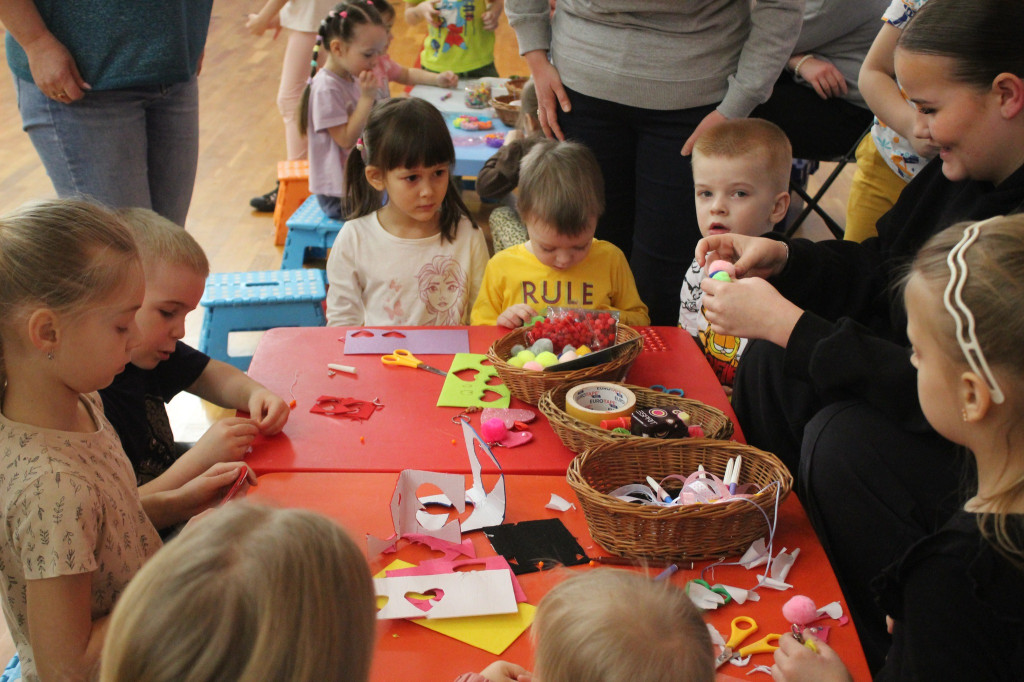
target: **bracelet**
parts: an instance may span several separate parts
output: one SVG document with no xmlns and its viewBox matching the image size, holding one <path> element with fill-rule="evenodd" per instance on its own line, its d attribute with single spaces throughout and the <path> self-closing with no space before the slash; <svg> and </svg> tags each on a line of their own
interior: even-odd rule
<svg viewBox="0 0 1024 682">
<path fill-rule="evenodd" d="M 813 57 L 813 55 L 809 53 L 805 55 L 798 61 L 793 70 L 794 75 L 798 78 L 802 78 L 801 77 L 799 72 L 801 67 L 805 62 Z"/>
</svg>

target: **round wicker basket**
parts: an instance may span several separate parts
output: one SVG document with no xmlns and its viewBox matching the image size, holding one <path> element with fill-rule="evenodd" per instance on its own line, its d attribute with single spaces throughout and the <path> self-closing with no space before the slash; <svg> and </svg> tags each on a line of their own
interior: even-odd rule
<svg viewBox="0 0 1024 682">
<path fill-rule="evenodd" d="M 637 331 L 620 323 L 617 327 L 616 342 L 620 343 L 634 339 L 641 339 L 612 361 L 595 366 L 562 372 L 550 372 L 527 370 L 510 365 L 507 360 L 511 355 L 511 349 L 515 344 L 529 345 L 526 340 L 527 329 L 520 328 L 495 341 L 488 350 L 486 355 L 503 381 L 509 388 L 512 395 L 532 405 L 536 405 L 544 392 L 563 383 L 576 383 L 599 380 L 618 381 L 623 379 L 631 365 L 642 350 L 643 339 Z"/>
<path fill-rule="evenodd" d="M 755 540 L 768 534 L 766 519 L 773 519 L 777 494 L 780 505 L 791 489 L 792 477 L 780 460 L 772 454 L 736 442 L 705 439 L 686 439 L 670 441 L 642 439 L 600 445 L 586 450 L 574 458 L 567 472 L 567 480 L 580 501 L 591 536 L 609 553 L 626 557 L 674 561 L 721 558 L 742 552 Z M 670 474 L 689 475 L 701 464 L 708 472 L 722 476 L 729 458 L 742 454 L 743 462 L 741 483 L 754 483 L 761 490 L 750 498 L 728 502 L 666 507 L 626 503 L 606 494 L 623 485 L 643 482 L 647 475 L 659 480 Z M 668 494 L 676 494 L 679 488 L 665 485 Z"/>
<path fill-rule="evenodd" d="M 513 77 L 506 81 L 505 86 L 507 93 L 511 96 L 513 100 L 517 100 L 521 98 L 523 88 L 530 78 L 527 77 Z"/>
<path fill-rule="evenodd" d="M 520 107 L 518 104 L 514 105 L 510 104 L 519 98 L 509 94 L 492 97 L 491 104 L 500 120 L 506 125 L 510 127 L 515 127 L 519 118 Z"/>
<path fill-rule="evenodd" d="M 611 442 L 646 440 L 642 437 L 615 433 L 575 418 L 568 414 L 565 409 L 567 392 L 576 384 L 565 383 L 546 391 L 538 403 L 538 408 L 547 418 L 553 430 L 567 448 L 579 454 L 587 448 Z M 689 413 L 692 425 L 700 425 L 704 430 L 706 438 L 725 440 L 732 436 L 734 428 L 733 423 L 722 411 L 696 400 L 676 396 L 633 385 L 621 384 L 635 394 L 637 407 L 675 406 Z M 661 442 L 674 442 L 685 439 L 665 439 Z"/>
</svg>

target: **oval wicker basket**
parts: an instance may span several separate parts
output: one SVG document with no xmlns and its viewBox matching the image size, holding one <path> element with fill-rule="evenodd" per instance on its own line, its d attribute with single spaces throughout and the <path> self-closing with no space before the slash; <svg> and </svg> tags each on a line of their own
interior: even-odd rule
<svg viewBox="0 0 1024 682">
<path fill-rule="evenodd" d="M 686 439 L 670 441 L 642 439 L 600 445 L 586 450 L 574 458 L 567 472 L 567 480 L 580 502 L 591 536 L 607 551 L 618 556 L 676 561 L 719 558 L 742 552 L 755 540 L 768 534 L 766 519 L 773 519 L 777 493 L 780 505 L 792 488 L 792 476 L 780 460 L 772 454 L 736 442 L 705 439 Z M 741 483 L 754 483 L 761 490 L 748 499 L 729 502 L 666 507 L 630 504 L 606 494 L 623 485 L 643 482 L 648 475 L 657 480 L 672 474 L 689 475 L 701 464 L 708 472 L 722 476 L 729 458 L 743 456 Z M 679 488 L 665 485 L 667 492 L 675 495 Z"/>
<path fill-rule="evenodd" d="M 547 418 L 553 430 L 567 448 L 579 454 L 587 448 L 611 442 L 646 440 L 642 437 L 615 433 L 572 417 L 565 411 L 566 395 L 576 384 L 565 383 L 548 390 L 542 396 L 537 406 Z M 635 394 L 637 407 L 675 406 L 681 408 L 690 415 L 692 424 L 703 427 L 706 438 L 726 440 L 733 435 L 734 425 L 722 411 L 696 400 L 676 396 L 633 385 L 621 384 Z M 673 442 L 684 439 L 663 439 L 663 442 Z"/>
<path fill-rule="evenodd" d="M 511 95 L 513 100 L 517 100 L 521 98 L 523 89 L 529 79 L 528 77 L 512 77 L 506 81 L 505 86 L 508 94 Z"/>
<path fill-rule="evenodd" d="M 517 124 L 520 110 L 519 104 L 513 106 L 511 103 L 519 98 L 510 94 L 492 97 L 491 104 L 500 120 L 507 126 L 514 128 Z"/>
<path fill-rule="evenodd" d="M 520 328 L 495 341 L 487 351 L 487 357 L 494 366 L 499 375 L 514 396 L 532 405 L 536 405 L 544 392 L 563 383 L 575 383 L 600 380 L 621 381 L 636 358 L 642 350 L 643 340 L 639 332 L 620 323 L 617 327 L 616 342 L 620 343 L 634 339 L 639 339 L 638 343 L 634 344 L 612 361 L 591 367 L 562 372 L 548 372 L 527 370 L 510 365 L 507 360 L 511 355 L 511 349 L 515 344 L 529 345 L 526 340 L 527 328 Z"/>
</svg>

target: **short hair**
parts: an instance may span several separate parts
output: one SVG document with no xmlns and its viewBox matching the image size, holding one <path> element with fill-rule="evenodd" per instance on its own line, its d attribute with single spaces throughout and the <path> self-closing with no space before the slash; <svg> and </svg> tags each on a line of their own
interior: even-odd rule
<svg viewBox="0 0 1024 682">
<path fill-rule="evenodd" d="M 142 208 L 125 208 L 118 211 L 119 215 L 127 225 L 135 238 L 146 273 L 151 272 L 154 266 L 159 263 L 186 267 L 201 277 L 208 277 L 210 270 L 209 261 L 201 246 L 185 229 L 151 210 Z"/>
<path fill-rule="evenodd" d="M 593 219 L 600 217 L 604 210 L 604 183 L 600 167 L 594 154 L 582 143 L 545 139 L 534 145 L 521 162 L 518 209 L 526 222 L 540 221 L 550 225 L 560 235 L 575 236 L 583 233 Z"/>
<path fill-rule="evenodd" d="M 100 678 L 104 682 L 227 682 L 259 679 L 298 682 L 364 682 L 368 679 L 375 636 L 376 611 L 373 583 L 366 560 L 354 541 L 331 519 L 306 510 L 272 508 L 242 501 L 228 504 L 190 526 L 156 553 L 132 580 L 115 607 L 103 651 Z"/>
<path fill-rule="evenodd" d="M 702 157 L 706 158 L 715 157 L 734 158 L 748 156 L 754 156 L 763 160 L 766 171 L 775 191 L 780 192 L 788 191 L 789 181 L 792 163 L 792 146 L 787 136 L 779 126 L 766 120 L 754 118 L 728 120 L 717 125 L 705 132 L 696 140 L 693 150 L 693 158 Z"/>
<path fill-rule="evenodd" d="M 616 569 L 595 569 L 572 577 L 553 588 L 541 601 L 532 630 L 535 650 L 535 674 L 545 682 L 571 682 L 577 680 L 592 682 L 711 682 L 715 677 L 714 654 L 709 632 L 697 608 L 683 591 L 667 581 L 654 581 L 642 574 Z"/>
</svg>

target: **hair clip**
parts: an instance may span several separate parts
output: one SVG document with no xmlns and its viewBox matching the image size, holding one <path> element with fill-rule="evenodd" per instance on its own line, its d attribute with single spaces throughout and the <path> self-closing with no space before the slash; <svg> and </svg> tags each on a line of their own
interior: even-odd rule
<svg viewBox="0 0 1024 682">
<path fill-rule="evenodd" d="M 367 0 L 366 4 L 370 6 L 374 6 L 373 0 Z"/>
<path fill-rule="evenodd" d="M 348 13 L 346 12 L 348 11 L 343 11 L 339 13 L 339 16 L 344 19 L 345 18 L 347 18 Z"/>
<path fill-rule="evenodd" d="M 365 146 L 362 138 L 358 138 L 355 145 L 355 148 L 360 151 L 365 151 Z"/>
<path fill-rule="evenodd" d="M 943 294 L 943 303 L 955 321 L 957 341 L 972 371 L 982 376 L 992 394 L 992 400 L 997 404 L 1003 403 L 1004 396 L 985 358 L 977 337 L 974 316 L 962 298 L 962 294 L 968 275 L 968 268 L 964 255 L 966 251 L 978 238 L 983 225 L 1002 216 L 997 216 L 987 220 L 974 223 L 965 228 L 962 238 L 950 251 L 946 259 L 950 272 L 950 279 Z"/>
</svg>

